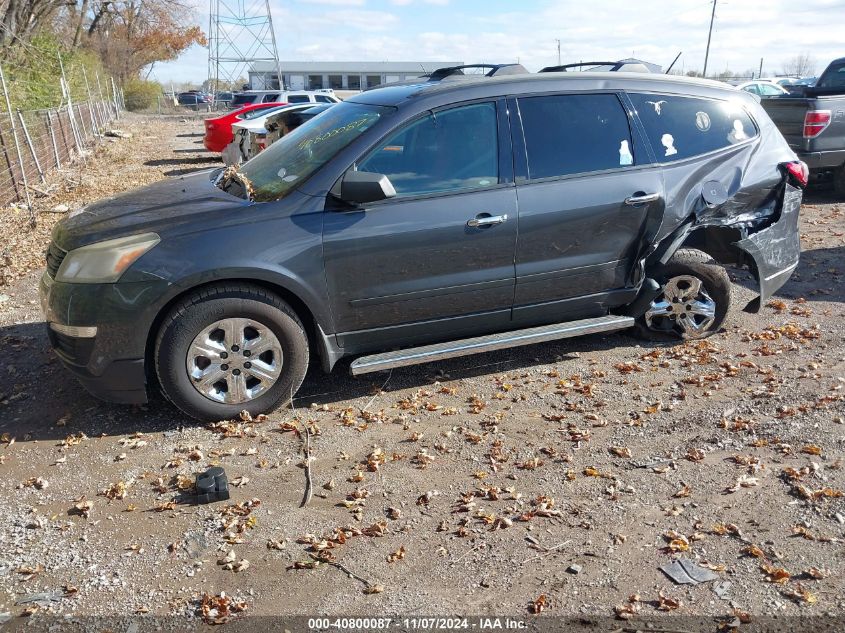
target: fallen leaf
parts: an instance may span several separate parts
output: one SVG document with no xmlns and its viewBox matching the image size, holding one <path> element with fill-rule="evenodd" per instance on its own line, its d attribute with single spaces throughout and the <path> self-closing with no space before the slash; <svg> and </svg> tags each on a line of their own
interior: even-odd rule
<svg viewBox="0 0 845 633">
<path fill-rule="evenodd" d="M 392 553 L 387 556 L 387 562 L 391 563 L 396 562 L 405 558 L 406 551 L 404 546 L 400 546 L 398 550 Z"/>
<path fill-rule="evenodd" d="M 545 610 L 549 606 L 549 602 L 548 598 L 546 594 L 540 594 L 535 600 L 531 602 L 530 607 L 530 611 L 535 614 L 538 614 Z"/>
</svg>

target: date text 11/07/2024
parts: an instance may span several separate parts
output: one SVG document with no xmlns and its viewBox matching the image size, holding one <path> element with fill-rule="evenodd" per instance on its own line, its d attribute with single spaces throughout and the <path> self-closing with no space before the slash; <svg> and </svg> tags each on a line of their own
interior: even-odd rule
<svg viewBox="0 0 845 633">
<path fill-rule="evenodd" d="M 396 618 L 365 617 L 361 618 L 308 618 L 308 629 L 313 631 L 330 630 L 371 631 L 395 629 L 406 630 L 421 630 L 430 631 L 453 630 L 522 630 L 527 628 L 526 622 L 520 619 L 513 618 L 491 617 L 464 618 L 460 617 L 430 617 Z"/>
</svg>

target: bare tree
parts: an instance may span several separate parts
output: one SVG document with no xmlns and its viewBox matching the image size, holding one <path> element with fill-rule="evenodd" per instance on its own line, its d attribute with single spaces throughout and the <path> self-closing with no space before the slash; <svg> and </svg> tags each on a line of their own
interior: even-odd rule
<svg viewBox="0 0 845 633">
<path fill-rule="evenodd" d="M 810 56 L 808 52 L 804 52 L 791 58 L 784 63 L 782 71 L 784 75 L 793 75 L 801 77 L 813 75 L 816 67 L 816 60 Z"/>
<path fill-rule="evenodd" d="M 7 53 L 15 43 L 25 42 L 29 39 L 43 26 L 49 23 L 50 18 L 62 7 L 75 5 L 76 0 L 0 0 L 0 49 L 3 53 Z"/>
</svg>

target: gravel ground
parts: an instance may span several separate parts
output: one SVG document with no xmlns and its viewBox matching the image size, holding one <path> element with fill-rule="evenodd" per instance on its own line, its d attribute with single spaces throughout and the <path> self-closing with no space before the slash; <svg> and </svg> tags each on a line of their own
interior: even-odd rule
<svg viewBox="0 0 845 633">
<path fill-rule="evenodd" d="M 644 345 L 623 334 L 575 339 L 351 378 L 344 362 L 329 376 L 311 371 L 292 408 L 271 413 L 266 419 L 202 425 L 186 419 L 157 396 L 145 408 L 104 405 L 82 391 L 49 350 L 37 302 L 36 283 L 50 226 L 60 215 L 46 212 L 35 232 L 26 227 L 25 213 L 3 211 L 0 227 L 10 237 L 0 303 L 0 612 L 48 623 L 54 615 L 176 614 L 196 621 L 201 596 L 225 594 L 248 614 L 480 614 L 600 617 L 706 616 L 710 618 L 845 615 L 845 474 L 843 470 L 845 395 L 845 207 L 825 191 L 812 191 L 802 211 L 803 260 L 791 281 L 758 316 L 739 310 L 753 295 L 747 272 L 731 270 L 736 300 L 724 330 L 706 341 L 675 346 Z M 78 204 L 163 177 L 216 165 L 198 143 L 199 119 L 129 117 L 120 125 L 135 136 L 102 145 L 74 177 L 81 184 L 38 202 L 41 209 Z M 219 463 L 233 482 L 231 500 L 200 506 L 185 503 L 194 474 Z M 685 557 L 718 575 L 718 581 L 676 586 L 658 567 Z M 309 436 L 314 498 L 303 508 L 305 428 Z M 16 604 L 23 598 L 43 592 L 40 603 Z"/>
</svg>

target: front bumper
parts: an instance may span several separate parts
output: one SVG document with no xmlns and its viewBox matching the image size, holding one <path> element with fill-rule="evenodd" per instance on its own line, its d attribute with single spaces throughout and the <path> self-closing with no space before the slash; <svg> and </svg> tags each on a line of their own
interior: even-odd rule
<svg viewBox="0 0 845 633">
<path fill-rule="evenodd" d="M 800 189 L 786 184 L 783 202 L 778 220 L 764 229 L 734 244 L 753 260 L 756 268 L 755 272 L 759 285 L 759 298 L 752 301 L 744 310 L 756 313 L 769 299 L 772 295 L 786 283 L 798 265 L 800 256 L 800 241 L 798 225 L 800 207 L 803 195 Z"/>
<path fill-rule="evenodd" d="M 148 334 L 155 314 L 156 299 L 162 295 L 169 285 L 161 281 L 114 284 L 74 284 L 55 282 L 46 271 L 41 277 L 39 288 L 42 311 L 48 324 L 48 336 L 52 347 L 61 361 L 91 394 L 106 401 L 127 404 L 140 404 L 147 401 L 146 379 L 144 361 Z M 96 327 L 96 336 L 72 336 L 49 327 L 49 323 L 86 328 Z"/>
</svg>

